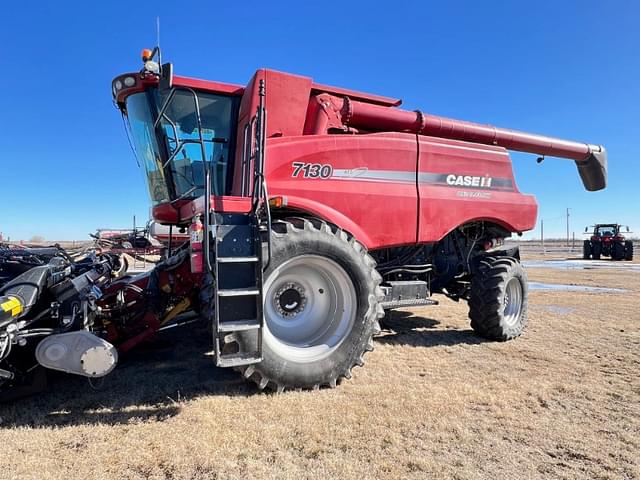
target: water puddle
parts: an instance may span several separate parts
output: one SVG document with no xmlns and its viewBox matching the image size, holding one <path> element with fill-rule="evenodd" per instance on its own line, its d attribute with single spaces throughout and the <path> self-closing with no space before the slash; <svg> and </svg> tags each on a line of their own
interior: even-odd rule
<svg viewBox="0 0 640 480">
<path fill-rule="evenodd" d="M 544 308 L 549 312 L 561 315 L 566 315 L 575 311 L 575 308 L 570 307 L 566 307 L 551 305 L 545 305 Z"/>
<path fill-rule="evenodd" d="M 595 287 L 579 285 L 558 284 L 537 282 L 528 282 L 529 290 L 556 291 L 578 292 L 599 293 L 624 293 L 628 291 L 624 289 L 603 287 Z"/>
<path fill-rule="evenodd" d="M 522 265 L 528 268 L 548 268 L 568 270 L 608 269 L 619 269 L 629 271 L 635 271 L 640 272 L 640 264 L 636 263 L 631 263 L 623 261 L 599 260 L 588 260 L 575 259 L 571 260 L 528 260 L 522 261 Z"/>
</svg>

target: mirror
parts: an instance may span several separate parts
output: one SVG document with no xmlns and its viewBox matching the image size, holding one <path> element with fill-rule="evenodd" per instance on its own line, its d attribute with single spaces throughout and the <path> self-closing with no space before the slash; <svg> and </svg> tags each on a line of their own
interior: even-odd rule
<svg viewBox="0 0 640 480">
<path fill-rule="evenodd" d="M 161 66 L 161 73 L 158 86 L 159 90 L 163 91 L 167 91 L 172 88 L 173 72 L 173 66 L 171 63 L 167 63 Z"/>
</svg>

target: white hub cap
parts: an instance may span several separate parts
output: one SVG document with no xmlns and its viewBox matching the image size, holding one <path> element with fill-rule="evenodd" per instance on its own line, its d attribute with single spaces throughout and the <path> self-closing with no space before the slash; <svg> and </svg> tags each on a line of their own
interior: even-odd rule
<svg viewBox="0 0 640 480">
<path fill-rule="evenodd" d="M 87 349 L 82 355 L 80 361 L 85 375 L 89 377 L 100 377 L 109 373 L 115 366 L 117 360 L 114 356 L 110 349 L 104 346 L 98 346 Z"/>
<path fill-rule="evenodd" d="M 274 351 L 286 358 L 300 362 L 311 362 L 319 360 L 327 356 L 339 346 L 350 331 L 355 320 L 357 305 L 357 295 L 352 281 L 344 269 L 336 262 L 328 258 L 316 255 L 305 255 L 290 259 L 279 266 L 269 276 L 264 285 L 265 297 L 264 311 L 265 317 L 265 330 L 264 341 Z"/>
<path fill-rule="evenodd" d="M 508 326 L 513 326 L 518 322 L 522 309 L 523 294 L 522 287 L 520 280 L 514 277 L 510 279 L 505 288 L 504 303 L 504 320 Z"/>
</svg>

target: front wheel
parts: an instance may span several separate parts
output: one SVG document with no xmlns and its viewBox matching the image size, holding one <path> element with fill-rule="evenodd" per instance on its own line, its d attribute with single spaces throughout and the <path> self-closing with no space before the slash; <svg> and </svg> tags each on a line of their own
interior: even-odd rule
<svg viewBox="0 0 640 480">
<path fill-rule="evenodd" d="M 585 240 L 583 243 L 583 259 L 588 260 L 586 259 L 590 259 L 591 253 L 591 244 L 589 240 Z"/>
<path fill-rule="evenodd" d="M 527 323 L 528 290 L 526 273 L 518 260 L 511 257 L 486 257 L 480 263 L 479 269 L 472 279 L 469 303 L 469 316 L 473 330 L 479 335 L 492 340 L 505 341 L 520 336 L 523 332 Z"/>
<path fill-rule="evenodd" d="M 303 219 L 273 222 L 272 257 L 264 276 L 264 307 L 263 360 L 259 364 L 237 367 L 245 377 L 255 382 L 259 388 L 280 391 L 287 389 L 308 389 L 335 385 L 343 378 L 350 378 L 352 367 L 363 364 L 363 354 L 373 349 L 372 335 L 379 330 L 378 319 L 385 314 L 379 303 L 382 293 L 379 286 L 381 279 L 375 268 L 375 263 L 361 244 L 344 232 L 323 222 Z M 227 335 L 224 339 L 226 347 L 241 351 L 249 350 L 254 343 L 256 331 L 246 331 Z"/>
<path fill-rule="evenodd" d="M 625 240 L 625 260 L 633 260 L 633 250 L 634 246 L 632 241 L 627 240 L 626 242 Z"/>
</svg>

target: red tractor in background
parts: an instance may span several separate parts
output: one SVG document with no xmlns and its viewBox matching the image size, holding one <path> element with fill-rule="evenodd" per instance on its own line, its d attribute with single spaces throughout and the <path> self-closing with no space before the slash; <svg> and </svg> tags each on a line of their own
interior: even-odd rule
<svg viewBox="0 0 640 480">
<path fill-rule="evenodd" d="M 618 224 L 596 224 L 589 240 L 585 240 L 583 244 L 583 259 L 599 259 L 603 256 L 607 256 L 614 260 L 633 260 L 633 242 L 630 240 L 625 240 L 625 236 L 621 233 L 622 229 L 622 225 Z M 585 227 L 585 233 L 586 235 L 589 227 Z M 625 232 L 629 233 L 628 225 Z"/>
<path fill-rule="evenodd" d="M 587 191 L 606 188 L 606 153 L 604 147 L 449 119 L 398 108 L 402 100 L 315 83 L 311 78 L 264 69 L 258 70 L 246 86 L 175 76 L 171 64 L 162 65 L 156 49 L 143 51 L 143 70 L 117 76 L 112 83 L 113 99 L 125 118 L 131 141 L 145 171 L 156 223 L 189 230 L 189 242 L 172 250 L 153 270 L 131 277 L 109 280 L 105 262 L 97 274 L 89 263 L 82 279 L 100 278 L 100 289 L 62 291 L 61 306 L 91 292 L 82 313 L 53 317 L 37 309 L 37 302 L 20 303 L 20 278 L 0 288 L 7 309 L 0 325 L 6 329 L 5 337 L 26 363 L 18 369 L 10 356 L 0 357 L 0 377 L 10 386 L 18 382 L 20 372 L 29 371 L 29 328 L 48 333 L 37 345 L 34 357 L 40 365 L 91 377 L 106 375 L 115 365 L 118 356 L 176 321 L 182 311 L 194 310 L 212 329 L 216 365 L 235 368 L 261 389 L 315 388 L 335 385 L 363 363 L 363 354 L 373 349 L 373 338 L 386 309 L 435 304 L 434 293 L 468 302 L 472 330 L 485 338 L 502 341 L 520 336 L 527 322 L 527 283 L 517 248 L 503 248 L 505 238 L 534 228 L 537 211 L 536 199 L 517 190 L 508 149 L 573 159 Z M 41 274 L 46 278 L 49 266 L 43 265 Z M 89 341 L 88 331 L 100 341 Z"/>
</svg>

